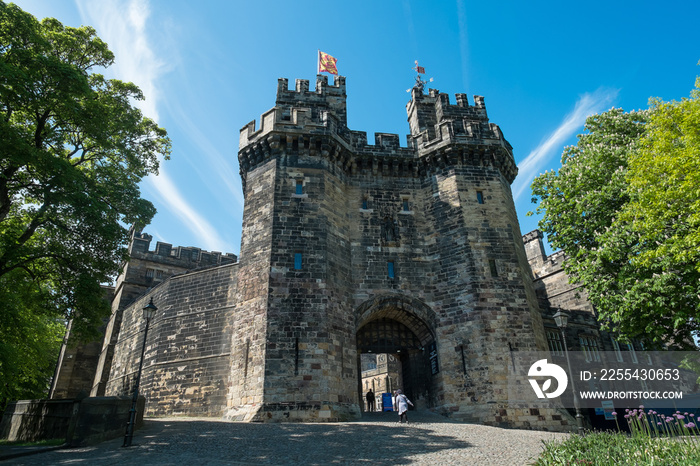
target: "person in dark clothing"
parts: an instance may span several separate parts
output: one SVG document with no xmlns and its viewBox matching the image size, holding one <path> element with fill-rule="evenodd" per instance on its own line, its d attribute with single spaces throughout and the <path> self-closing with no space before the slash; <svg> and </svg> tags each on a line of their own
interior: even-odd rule
<svg viewBox="0 0 700 466">
<path fill-rule="evenodd" d="M 366 395 L 367 406 L 367 410 L 370 412 L 374 412 L 375 408 L 375 395 L 372 390 L 371 388 Z"/>
</svg>

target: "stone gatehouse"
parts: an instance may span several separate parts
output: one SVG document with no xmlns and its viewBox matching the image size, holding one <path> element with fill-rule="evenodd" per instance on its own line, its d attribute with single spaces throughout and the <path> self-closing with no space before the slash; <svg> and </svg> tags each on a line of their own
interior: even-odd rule
<svg viewBox="0 0 700 466">
<path fill-rule="evenodd" d="M 312 91 L 307 80 L 298 80 L 291 91 L 287 79 L 279 79 L 275 106 L 241 130 L 238 156 L 245 197 L 240 258 L 211 253 L 207 262 L 185 267 L 166 246 L 169 270 L 128 264 L 119 280 L 101 358 L 91 387 L 93 395 L 128 393 L 133 385 L 143 340 L 141 309 L 152 298 L 159 310 L 149 329 L 141 388 L 147 399 L 147 414 L 214 416 L 246 421 L 338 421 L 359 418 L 362 404 L 361 353 L 391 354 L 401 362 L 401 387 L 414 402 L 452 418 L 487 424 L 566 430 L 569 418 L 560 412 L 541 410 L 537 413 L 507 408 L 507 365 L 512 351 L 548 350 L 542 314 L 548 312 L 545 288 L 538 299 L 510 188 L 517 171 L 511 147 L 498 126 L 489 122 L 483 97 L 458 94 L 453 105 L 447 94 L 415 87 L 406 108 L 411 133 L 402 147 L 396 134 L 376 133 L 374 144 L 368 144 L 366 133 L 347 128 L 345 77 L 337 77 L 332 85 L 321 75 Z M 161 243 L 150 253 L 143 233 L 133 232 L 140 260 L 157 259 Z M 149 288 L 139 284 L 144 273 L 159 274 L 160 282 Z"/>
</svg>

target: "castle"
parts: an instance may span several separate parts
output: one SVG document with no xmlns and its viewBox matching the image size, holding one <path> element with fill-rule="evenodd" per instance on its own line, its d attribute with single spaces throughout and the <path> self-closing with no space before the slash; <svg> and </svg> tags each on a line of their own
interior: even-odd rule
<svg viewBox="0 0 700 466">
<path fill-rule="evenodd" d="M 140 310 L 152 299 L 159 309 L 149 328 L 140 391 L 147 397 L 147 415 L 213 416 L 242 421 L 339 421 L 359 418 L 362 404 L 361 354 L 390 354 L 400 362 L 401 388 L 420 407 L 462 420 L 503 426 L 567 430 L 572 418 L 562 411 L 514 409 L 506 404 L 507 361 L 513 351 L 557 351 L 558 333 L 551 317 L 557 307 L 574 311 L 571 342 L 589 335 L 602 351 L 610 338 L 598 330 L 592 308 L 562 273 L 560 257 L 545 257 L 540 233 L 521 234 L 510 187 L 517 173 L 512 148 L 497 125 L 489 122 L 483 97 L 458 94 L 454 105 L 446 94 L 416 86 L 406 107 L 410 131 L 404 148 L 395 134 L 375 133 L 375 144 L 368 144 L 366 133 L 347 128 L 345 77 L 337 77 L 331 85 L 325 76 L 317 76 L 314 92 L 303 79 L 290 91 L 287 79 L 279 79 L 275 106 L 241 130 L 238 156 L 245 198 L 240 258 L 160 243 L 150 252 L 150 235 L 132 231 L 131 258 L 117 281 L 104 340 L 91 356 L 98 361 L 88 387 L 93 396 L 130 393 L 138 367 L 145 326 Z M 57 382 L 56 393 L 72 396 L 64 380 L 80 378 L 65 367 Z M 63 358 L 61 366 L 74 364 Z"/>
</svg>

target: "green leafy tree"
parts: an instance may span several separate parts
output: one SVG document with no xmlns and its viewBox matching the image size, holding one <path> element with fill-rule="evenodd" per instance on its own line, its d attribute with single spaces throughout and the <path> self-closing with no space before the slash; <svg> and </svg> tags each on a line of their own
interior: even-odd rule
<svg viewBox="0 0 700 466">
<path fill-rule="evenodd" d="M 10 272 L 3 277 L 0 289 L 0 379 L 1 388 L 0 408 L 4 408 L 7 401 L 15 399 L 32 399 L 44 397 L 56 364 L 56 360 L 65 331 L 64 322 L 57 318 L 53 303 L 45 301 L 51 294 L 41 292 L 34 284 L 28 281 L 18 272 Z"/>
<path fill-rule="evenodd" d="M 654 344 L 665 344 L 686 349 L 694 348 L 690 336 L 698 331 L 699 291 L 698 284 L 698 202 L 699 126 L 698 96 L 696 90 L 692 99 L 669 103 L 654 101 L 650 110 L 626 113 L 617 109 L 587 118 L 586 133 L 579 136 L 577 145 L 564 150 L 560 171 L 544 173 L 533 182 L 533 202 L 539 203 L 536 212 L 544 214 L 539 227 L 547 233 L 553 247 L 561 249 L 569 256 L 564 266 L 571 280 L 584 286 L 603 326 L 615 332 L 624 340 L 640 338 Z"/>
<path fill-rule="evenodd" d="M 641 247 L 638 254 L 629 257 L 630 264 L 641 270 L 649 270 L 655 273 L 650 299 L 657 303 L 659 313 L 665 308 L 665 326 L 668 331 L 698 332 L 700 313 L 700 77 L 690 97 L 677 102 L 664 102 L 658 99 L 652 99 L 650 117 L 638 148 L 630 156 L 627 178 L 630 200 L 620 214 L 620 221 L 638 234 Z"/>
<path fill-rule="evenodd" d="M 16 6 L 0 2 L 0 288 L 3 292 L 1 326 L 23 321 L 24 329 L 0 328 L 0 336 L 16 334 L 29 330 L 35 318 L 43 316 L 42 325 L 48 328 L 60 319 L 73 319 L 73 332 L 86 337 L 93 334 L 108 310 L 100 285 L 113 279 L 121 262 L 126 259 L 127 225 L 149 223 L 155 212 L 153 204 L 141 198 L 138 184 L 145 175 L 158 173 L 159 156 L 169 157 L 171 143 L 165 132 L 130 103 L 144 97 L 134 84 L 106 78 L 94 70 L 109 67 L 115 57 L 91 27 L 70 28 L 53 19 L 37 20 Z M 6 381 L 14 361 L 12 349 L 6 342 L 0 349 L 0 380 Z M 45 337 L 54 336 L 53 331 L 47 331 Z"/>
</svg>

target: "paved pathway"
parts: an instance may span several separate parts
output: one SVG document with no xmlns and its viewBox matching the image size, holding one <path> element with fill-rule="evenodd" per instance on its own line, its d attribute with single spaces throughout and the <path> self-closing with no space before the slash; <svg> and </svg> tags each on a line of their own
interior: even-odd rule
<svg viewBox="0 0 700 466">
<path fill-rule="evenodd" d="M 282 465 L 286 464 L 313 465 L 346 464 L 388 465 L 393 464 L 430 465 L 520 465 L 532 463 L 542 449 L 542 440 L 563 439 L 566 434 L 498 428 L 452 422 L 432 413 L 410 412 L 411 424 L 397 424 L 395 413 L 375 413 L 366 415 L 359 422 L 321 424 L 293 423 L 269 424 L 236 423 L 200 418 L 171 418 L 147 419 L 144 427 L 135 433 L 132 448 L 121 448 L 123 439 L 115 439 L 91 447 L 55 450 L 9 460 L 1 464 L 36 465 L 114 465 L 127 463 L 138 465 L 256 465 L 261 464 Z"/>
</svg>

